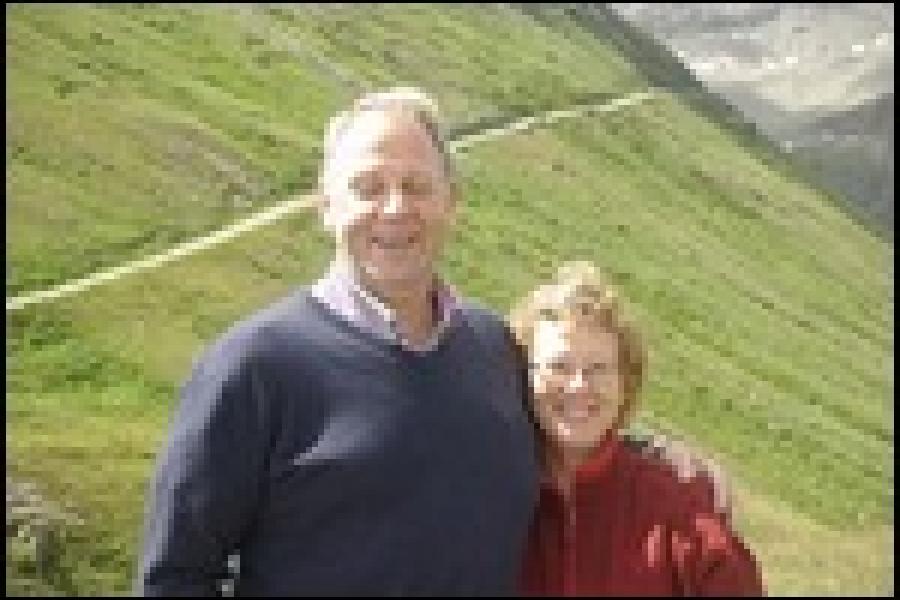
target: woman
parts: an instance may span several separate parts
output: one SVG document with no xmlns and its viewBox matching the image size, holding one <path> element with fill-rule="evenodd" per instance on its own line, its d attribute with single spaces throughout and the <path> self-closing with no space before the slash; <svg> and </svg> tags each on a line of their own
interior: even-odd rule
<svg viewBox="0 0 900 600">
<path fill-rule="evenodd" d="M 756 562 L 717 507 L 713 486 L 707 477 L 681 478 L 669 462 L 626 446 L 620 434 L 634 409 L 644 370 L 644 355 L 638 335 L 625 319 L 614 291 L 585 262 L 563 267 L 556 282 L 538 289 L 513 315 L 513 327 L 519 341 L 530 356 L 533 395 L 530 408 L 539 436 L 544 473 L 539 503 L 531 529 L 522 574 L 522 593 L 530 595 L 653 595 L 662 596 L 763 595 L 763 587 Z"/>
</svg>

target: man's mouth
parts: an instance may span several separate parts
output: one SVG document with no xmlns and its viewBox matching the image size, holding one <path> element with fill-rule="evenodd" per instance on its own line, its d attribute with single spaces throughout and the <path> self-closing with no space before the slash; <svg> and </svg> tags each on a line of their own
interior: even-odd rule
<svg viewBox="0 0 900 600">
<path fill-rule="evenodd" d="M 370 243 L 378 249 L 392 251 L 408 250 L 419 243 L 420 238 L 418 234 L 403 234 L 401 235 L 375 235 L 370 238 Z"/>
</svg>

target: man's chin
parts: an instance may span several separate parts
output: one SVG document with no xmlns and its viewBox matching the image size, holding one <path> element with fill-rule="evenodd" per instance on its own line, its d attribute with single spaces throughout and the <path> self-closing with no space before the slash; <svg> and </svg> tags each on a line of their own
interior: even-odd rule
<svg viewBox="0 0 900 600">
<path fill-rule="evenodd" d="M 414 264 L 406 266 L 398 266 L 394 265 L 388 266 L 378 265 L 369 263 L 364 266 L 366 275 L 371 284 L 392 289 L 396 289 L 408 286 L 420 285 L 423 281 L 428 281 L 433 275 L 433 270 L 430 264 Z"/>
</svg>

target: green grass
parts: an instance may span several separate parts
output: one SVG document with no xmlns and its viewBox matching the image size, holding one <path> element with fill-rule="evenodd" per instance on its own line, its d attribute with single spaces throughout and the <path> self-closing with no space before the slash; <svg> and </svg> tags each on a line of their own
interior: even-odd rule
<svg viewBox="0 0 900 600">
<path fill-rule="evenodd" d="M 648 103 L 481 143 L 460 156 L 465 202 L 443 269 L 461 290 L 503 311 L 566 260 L 586 257 L 606 269 L 628 297 L 651 347 L 649 378 L 643 396 L 644 422 L 682 432 L 722 461 L 736 480 L 738 524 L 763 565 L 772 594 L 868 594 L 892 592 L 892 420 L 890 256 L 893 250 L 812 189 L 675 99 L 664 95 Z M 647 86 L 621 55 L 573 25 L 543 26 L 509 8 L 430 6 L 256 8 L 18 5 L 7 8 L 7 297 L 33 291 L 152 253 L 223 226 L 314 184 L 324 121 L 357 90 L 397 83 L 421 84 L 435 94 L 454 124 L 569 106 L 604 95 L 623 96 Z M 73 504 L 86 521 L 84 541 L 73 548 L 60 592 L 109 594 L 127 592 L 134 575 L 148 478 L 181 383 L 200 349 L 231 323 L 321 273 L 332 247 L 310 210 L 189 258 L 60 300 L 7 314 L 7 465 L 14 475 L 39 482 L 49 496 Z"/>
</svg>

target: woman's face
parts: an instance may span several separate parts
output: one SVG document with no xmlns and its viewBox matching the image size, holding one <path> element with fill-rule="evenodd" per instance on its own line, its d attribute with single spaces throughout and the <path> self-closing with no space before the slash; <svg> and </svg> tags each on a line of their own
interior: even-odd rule
<svg viewBox="0 0 900 600">
<path fill-rule="evenodd" d="M 563 447 L 586 449 L 600 441 L 614 425 L 624 401 L 622 382 L 618 357 L 618 342 L 616 334 L 598 326 L 552 321 L 539 321 L 536 327 L 531 352 L 531 377 L 534 394 L 534 411 L 542 428 L 553 442 Z"/>
</svg>

